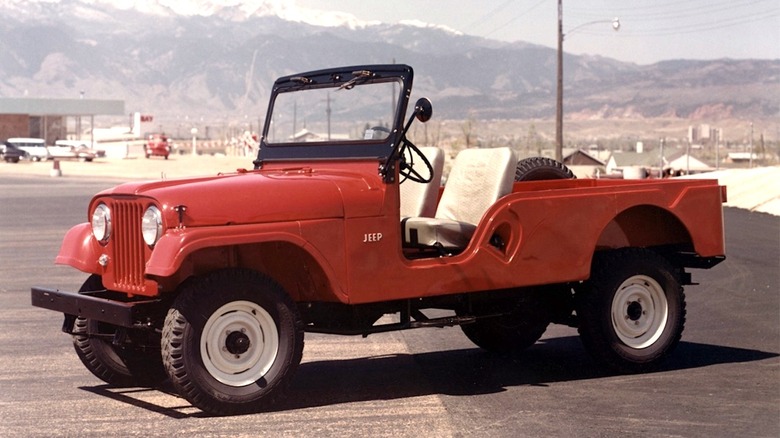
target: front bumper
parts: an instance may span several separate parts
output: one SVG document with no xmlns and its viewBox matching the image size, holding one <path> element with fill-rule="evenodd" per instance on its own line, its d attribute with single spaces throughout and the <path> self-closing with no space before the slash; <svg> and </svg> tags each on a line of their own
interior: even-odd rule
<svg viewBox="0 0 780 438">
<path fill-rule="evenodd" d="M 164 315 L 167 308 L 163 303 L 163 299 L 149 299 L 131 300 L 124 294 L 109 291 L 73 292 L 37 287 L 32 287 L 31 292 L 31 302 L 33 306 L 56 311 L 75 317 L 81 317 L 99 321 L 122 327 L 137 328 L 155 326 Z"/>
</svg>

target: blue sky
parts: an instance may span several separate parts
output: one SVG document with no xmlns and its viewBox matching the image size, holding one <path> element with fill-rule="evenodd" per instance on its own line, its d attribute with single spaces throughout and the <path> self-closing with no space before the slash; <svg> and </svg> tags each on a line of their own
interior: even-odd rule
<svg viewBox="0 0 780 438">
<path fill-rule="evenodd" d="M 564 50 L 569 53 L 598 55 L 641 64 L 673 59 L 757 58 L 762 59 L 780 59 L 780 0 L 563 0 Z M 362 20 L 376 20 L 392 23 L 404 20 L 416 20 L 447 26 L 463 33 L 506 41 L 524 41 L 556 48 L 557 26 L 557 0 L 294 0 L 298 7 L 347 12 Z M 610 23 L 615 16 L 620 19 L 621 29 L 615 33 Z"/>
</svg>

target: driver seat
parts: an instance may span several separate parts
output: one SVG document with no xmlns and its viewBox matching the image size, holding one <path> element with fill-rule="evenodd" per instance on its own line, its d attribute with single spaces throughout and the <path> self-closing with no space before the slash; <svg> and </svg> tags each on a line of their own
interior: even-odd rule
<svg viewBox="0 0 780 438">
<path fill-rule="evenodd" d="M 427 158 L 431 165 L 432 169 L 432 180 L 426 184 L 408 180 L 400 184 L 400 214 L 401 218 L 415 217 L 433 217 L 435 213 L 443 171 L 444 159 L 444 154 L 443 150 L 437 147 L 420 147 L 420 152 Z M 415 164 L 416 171 L 424 172 L 425 165 L 418 160 Z"/>
<path fill-rule="evenodd" d="M 500 198 L 511 192 L 517 163 L 516 155 L 510 148 L 496 148 L 492 149 L 467 149 L 460 152 L 455 159 L 434 218 L 416 217 L 404 219 L 402 223 L 404 247 L 435 248 L 443 255 L 447 255 L 460 252 L 467 246 L 485 212 Z"/>
</svg>

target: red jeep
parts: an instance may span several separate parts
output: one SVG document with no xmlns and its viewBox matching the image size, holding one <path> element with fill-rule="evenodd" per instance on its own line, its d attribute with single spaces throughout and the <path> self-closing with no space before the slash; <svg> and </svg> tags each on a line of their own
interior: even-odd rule
<svg viewBox="0 0 780 438">
<path fill-rule="evenodd" d="M 147 141 L 144 145 L 144 154 L 147 159 L 153 156 L 162 156 L 167 160 L 170 154 L 171 150 L 170 144 L 168 138 L 165 134 L 150 134 Z"/>
<path fill-rule="evenodd" d="M 515 353 L 537 342 L 550 322 L 578 327 L 585 346 L 598 362 L 622 373 L 653 370 L 680 341 L 686 313 L 683 285 L 692 284 L 687 268 L 710 268 L 724 259 L 722 204 L 726 190 L 713 180 L 576 180 L 562 164 L 541 157 L 518 161 L 511 149 L 469 149 L 458 154 L 442 189 L 443 152 L 436 148 L 416 148 L 406 136 L 415 119 L 425 123 L 433 114 L 430 102 L 423 98 L 408 110 L 414 70 L 404 65 L 374 65 L 324 70 L 282 77 L 275 82 L 254 169 L 206 178 L 128 183 L 97 194 L 90 203 L 86 222 L 69 230 L 56 261 L 90 274 L 79 293 L 33 287 L 32 304 L 65 313 L 64 330 L 72 335 L 77 354 L 92 373 L 112 385 L 154 385 L 167 378 L 184 398 L 207 413 L 230 414 L 263 409 L 285 389 L 301 359 L 305 332 L 357 335 L 424 327 L 458 326 L 477 346 L 499 353 Z"/>
</svg>

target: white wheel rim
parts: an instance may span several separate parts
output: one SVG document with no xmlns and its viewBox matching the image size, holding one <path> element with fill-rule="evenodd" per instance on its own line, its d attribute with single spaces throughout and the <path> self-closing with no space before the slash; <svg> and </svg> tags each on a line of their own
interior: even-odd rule
<svg viewBox="0 0 780 438">
<path fill-rule="evenodd" d="M 277 356 L 279 343 L 279 337 L 275 322 L 269 313 L 259 305 L 250 301 L 234 301 L 224 305 L 214 312 L 205 324 L 201 338 L 200 347 L 203 364 L 212 377 L 224 384 L 236 387 L 249 385 L 259 380 L 269 371 Z"/>
<path fill-rule="evenodd" d="M 636 349 L 644 349 L 654 344 L 664 331 L 668 317 L 668 303 L 663 288 L 652 278 L 641 274 L 630 278 L 621 284 L 615 294 L 612 304 L 611 313 L 612 325 L 616 335 L 627 346 Z"/>
</svg>

